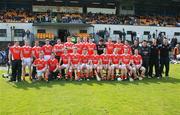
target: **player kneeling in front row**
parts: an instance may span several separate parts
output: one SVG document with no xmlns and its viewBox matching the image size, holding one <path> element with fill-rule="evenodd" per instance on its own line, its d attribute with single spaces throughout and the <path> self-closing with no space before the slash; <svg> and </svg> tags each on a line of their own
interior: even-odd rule
<svg viewBox="0 0 180 115">
<path fill-rule="evenodd" d="M 132 81 L 133 81 L 132 75 L 133 73 L 132 74 L 133 71 L 131 61 L 132 61 L 131 57 L 132 59 L 132 55 L 130 54 L 128 54 L 128 50 L 126 47 L 124 50 L 124 54 L 122 54 L 122 63 L 121 70 L 122 68 L 121 78 L 122 80 L 126 80 L 129 76 L 129 80 Z"/>
<path fill-rule="evenodd" d="M 106 49 L 104 49 L 104 53 L 100 55 L 101 61 L 102 61 L 102 65 L 100 66 L 102 66 L 101 70 L 101 74 L 102 80 L 109 80 L 111 79 L 110 75 L 111 77 L 111 70 L 112 72 L 111 68 L 110 63 L 111 65 L 111 56 L 110 58 L 111 54 L 107 54 Z"/>
<path fill-rule="evenodd" d="M 90 62 L 91 60 L 90 65 L 90 76 L 93 77 L 94 77 L 95 74 L 97 81 L 101 81 L 100 74 L 100 68 L 99 70 L 100 64 L 100 57 L 101 56 L 97 55 L 97 50 L 94 50 L 94 54 L 90 56 Z"/>
<path fill-rule="evenodd" d="M 91 66 L 89 66 L 90 62 L 89 60 L 90 56 L 88 54 L 86 47 L 84 50 L 83 48 L 83 54 L 81 56 L 81 60 L 80 58 L 81 62 L 80 60 L 81 64 L 80 70 L 81 72 L 81 78 L 83 78 L 89 80 L 89 75 L 90 71 L 89 67 Z"/>
<path fill-rule="evenodd" d="M 142 59 L 141 55 L 138 54 L 138 50 L 136 48 L 134 52 L 135 53 L 132 57 L 133 63 L 133 70 L 134 78 L 137 78 L 137 76 L 139 80 L 141 80 L 145 77 L 145 73 L 146 69 L 142 66 Z"/>
<path fill-rule="evenodd" d="M 64 50 L 64 53 L 62 54 L 59 62 L 60 66 L 60 71 L 61 73 L 64 68 L 65 79 L 67 80 L 69 77 L 72 81 L 72 78 L 69 74 L 70 60 L 70 54 L 68 54 L 68 51 L 66 47 Z M 62 66 L 61 64 L 62 62 Z M 63 74 L 62 76 L 64 76 Z"/>
<path fill-rule="evenodd" d="M 74 71 L 75 79 L 76 80 L 80 80 L 81 75 L 80 68 L 80 57 L 81 55 L 77 53 L 77 47 L 74 47 L 73 52 L 74 53 L 70 54 L 70 64 L 71 66 L 69 68 L 69 73 L 71 79 Z"/>
<path fill-rule="evenodd" d="M 51 54 L 51 58 L 47 61 L 48 67 L 48 81 L 52 80 L 57 78 L 59 71 L 59 65 L 58 61 L 55 57 L 55 53 L 53 51 Z"/>
<path fill-rule="evenodd" d="M 39 58 L 34 61 L 33 66 L 35 66 L 37 71 L 37 79 L 40 80 L 43 78 L 47 81 L 48 81 L 48 75 L 47 66 L 47 62 L 44 58 L 44 54 L 45 53 L 41 52 L 40 51 Z"/>
<path fill-rule="evenodd" d="M 121 55 L 118 54 L 118 49 L 115 49 L 112 56 L 111 57 L 112 62 L 111 69 L 112 69 L 111 74 L 111 80 L 115 80 L 113 79 L 118 78 L 120 77 L 121 65 L 121 58 L 122 60 Z"/>
</svg>

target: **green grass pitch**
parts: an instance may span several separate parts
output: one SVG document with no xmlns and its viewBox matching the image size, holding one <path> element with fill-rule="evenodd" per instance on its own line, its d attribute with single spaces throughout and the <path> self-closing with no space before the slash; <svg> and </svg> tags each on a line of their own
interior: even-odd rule
<svg viewBox="0 0 180 115">
<path fill-rule="evenodd" d="M 28 82 L 14 83 L 9 83 L 4 79 L 0 77 L 0 115 L 127 115 L 180 115 L 180 65 L 171 65 L 170 78 L 169 80 L 161 79 L 162 80 L 152 79 L 146 79 L 142 81 L 128 82 L 130 81 L 119 82 L 115 81 L 111 82 L 111 81 L 106 82 L 88 81 L 77 82 L 75 81 L 70 82 L 62 81 L 56 81 L 48 83 L 42 82 L 32 83 Z M 2 75 L 3 71 L 0 72 Z"/>
</svg>

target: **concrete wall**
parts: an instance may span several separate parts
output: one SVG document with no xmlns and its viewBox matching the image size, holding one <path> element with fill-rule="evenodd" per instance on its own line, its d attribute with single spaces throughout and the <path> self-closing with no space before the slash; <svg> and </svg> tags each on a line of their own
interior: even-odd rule
<svg viewBox="0 0 180 115">
<path fill-rule="evenodd" d="M 93 25 L 95 26 L 94 31 L 95 29 L 95 32 L 100 30 L 104 30 L 106 27 L 108 31 L 109 28 L 111 28 L 110 34 L 113 39 L 115 39 L 119 37 L 118 35 L 114 35 L 113 32 L 114 31 L 122 31 L 124 27 L 125 31 L 133 31 L 137 32 L 140 36 L 141 39 L 147 39 L 147 35 L 143 35 L 144 33 L 144 31 L 150 31 L 151 35 L 152 34 L 157 31 L 156 30 L 159 32 L 157 33 L 162 32 L 166 32 L 166 36 L 169 38 L 175 37 L 174 36 L 174 32 L 180 32 L 180 27 L 164 27 L 148 26 L 139 26 L 123 25 L 110 25 L 98 24 Z M 127 38 L 130 39 L 130 35 L 127 35 Z M 178 38 L 180 43 L 180 36 Z"/>
<path fill-rule="evenodd" d="M 28 28 L 32 33 L 33 31 L 32 24 L 30 23 L 0 23 L 0 29 L 7 29 L 7 37 L 0 37 L 0 41 L 11 41 L 11 27 L 14 26 L 16 30 L 17 29 L 24 29 L 26 31 Z M 15 39 L 13 40 L 17 40 L 21 41 L 22 39 L 22 37 L 13 37 L 14 35 L 14 31 L 12 30 L 12 40 Z"/>
</svg>

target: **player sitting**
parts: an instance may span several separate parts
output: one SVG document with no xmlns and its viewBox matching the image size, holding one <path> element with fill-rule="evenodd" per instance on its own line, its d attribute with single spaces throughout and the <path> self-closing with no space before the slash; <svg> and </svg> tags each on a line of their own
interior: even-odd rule
<svg viewBox="0 0 180 115">
<path fill-rule="evenodd" d="M 112 59 L 112 63 L 111 68 L 112 69 L 111 74 L 111 78 L 112 76 L 111 80 L 113 80 L 117 77 L 118 79 L 120 76 L 120 72 L 121 66 L 120 68 L 121 60 L 121 55 L 118 54 L 118 49 L 115 49 L 113 54 L 111 58 Z M 115 74 L 116 74 L 116 75 L 115 76 Z"/>
<path fill-rule="evenodd" d="M 63 53 L 60 59 L 59 64 L 63 63 L 62 64 L 60 67 L 61 72 L 64 68 L 65 72 L 65 78 L 67 81 L 68 77 L 70 77 L 68 74 L 69 70 L 70 60 L 67 48 L 64 49 L 64 55 Z M 72 79 L 72 78 L 71 77 L 71 79 Z"/>
<path fill-rule="evenodd" d="M 128 50 L 126 47 L 124 50 L 124 54 L 122 54 L 122 66 L 121 70 L 122 68 L 121 78 L 122 80 L 126 80 L 127 78 L 127 76 L 129 76 L 129 80 L 132 81 L 133 81 L 132 76 L 132 68 L 131 63 L 130 63 L 132 59 L 130 58 L 132 58 L 131 54 L 128 54 Z"/>
<path fill-rule="evenodd" d="M 132 58 L 133 59 L 133 63 L 135 68 L 134 72 L 135 70 L 134 75 L 135 77 L 140 76 L 138 77 L 140 81 L 141 80 L 145 77 L 145 71 L 146 71 L 144 67 L 142 65 L 142 59 L 141 55 L 138 54 L 138 50 L 136 48 L 134 52 L 135 53 Z"/>
<path fill-rule="evenodd" d="M 90 55 L 90 75 L 93 79 L 95 74 L 98 81 L 100 81 L 99 74 L 98 76 L 99 71 L 97 69 L 99 65 L 100 56 L 98 55 L 97 54 L 97 50 L 94 50 L 94 54 L 92 55 Z M 98 71 L 98 72 L 97 73 L 97 71 Z"/>
<path fill-rule="evenodd" d="M 81 74 L 81 78 L 83 78 L 89 80 L 89 56 L 86 48 L 84 49 L 83 50 L 83 54 L 81 56 L 81 68 L 80 66 Z"/>
<path fill-rule="evenodd" d="M 110 79 L 111 71 L 110 61 L 111 63 L 110 58 L 110 54 L 108 54 L 106 53 L 106 49 L 104 49 L 104 53 L 100 55 L 102 61 L 102 65 L 101 76 L 103 80 L 110 80 L 111 78 Z"/>
<path fill-rule="evenodd" d="M 34 61 L 33 66 L 35 66 L 37 71 L 37 76 L 38 80 L 41 80 L 43 78 L 47 81 L 48 81 L 48 77 L 47 66 L 47 62 L 44 58 L 44 54 L 45 53 L 41 52 L 40 51 L 39 58 Z"/>
<path fill-rule="evenodd" d="M 74 47 L 73 52 L 74 53 L 70 54 L 70 66 L 69 70 L 70 76 L 72 79 L 72 74 L 74 71 L 75 79 L 76 80 L 80 80 L 81 75 L 80 70 L 80 56 L 82 55 L 78 54 L 77 49 L 77 47 Z"/>
<path fill-rule="evenodd" d="M 59 71 L 58 72 L 59 66 L 58 60 L 55 58 L 55 54 L 53 51 L 51 54 L 51 58 L 47 61 L 48 65 L 48 81 L 52 80 L 57 78 Z"/>
</svg>

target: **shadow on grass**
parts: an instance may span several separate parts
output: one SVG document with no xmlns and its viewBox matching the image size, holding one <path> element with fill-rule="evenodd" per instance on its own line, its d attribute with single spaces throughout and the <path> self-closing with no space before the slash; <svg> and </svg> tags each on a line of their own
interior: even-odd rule
<svg viewBox="0 0 180 115">
<path fill-rule="evenodd" d="M 18 89 L 22 89 L 27 90 L 32 88 L 39 89 L 40 89 L 44 87 L 50 88 L 57 85 L 65 87 L 67 85 L 71 85 L 69 84 L 73 85 L 82 86 L 83 88 L 83 85 L 88 85 L 90 86 L 97 85 L 101 86 L 106 85 L 114 85 L 112 86 L 121 85 L 144 85 L 161 84 L 169 83 L 174 84 L 178 84 L 180 83 L 180 79 L 170 77 L 167 81 L 165 78 L 159 79 L 154 78 L 150 79 L 147 79 L 147 78 L 141 81 L 137 80 L 133 82 L 125 81 L 120 81 L 122 82 L 116 81 L 98 81 L 94 80 L 88 81 L 66 81 L 62 80 L 58 81 L 58 80 L 51 81 L 48 83 L 44 82 L 46 81 L 29 82 L 31 81 L 26 82 L 28 81 L 24 81 L 17 83 L 8 83 L 10 84 L 14 87 Z"/>
</svg>

